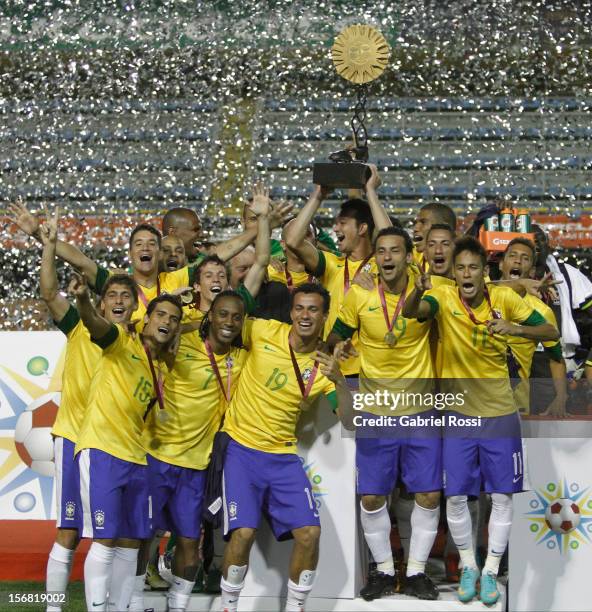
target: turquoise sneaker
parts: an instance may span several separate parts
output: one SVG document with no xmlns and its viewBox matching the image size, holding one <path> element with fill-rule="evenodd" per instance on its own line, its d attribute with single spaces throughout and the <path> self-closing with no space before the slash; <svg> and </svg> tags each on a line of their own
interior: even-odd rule
<svg viewBox="0 0 592 612">
<path fill-rule="evenodd" d="M 496 603 L 500 597 L 500 593 L 497 586 L 497 576 L 494 574 L 489 572 L 485 572 L 481 575 L 480 588 L 480 598 L 483 604 L 488 605 L 492 605 Z"/>
<path fill-rule="evenodd" d="M 458 597 L 461 602 L 470 602 L 477 594 L 477 582 L 479 578 L 479 570 L 476 568 L 463 568 L 458 589 Z"/>
</svg>

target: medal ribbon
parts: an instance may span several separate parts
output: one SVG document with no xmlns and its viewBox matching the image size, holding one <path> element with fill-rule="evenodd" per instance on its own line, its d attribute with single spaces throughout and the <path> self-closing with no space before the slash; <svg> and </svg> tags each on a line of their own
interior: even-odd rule
<svg viewBox="0 0 592 612">
<path fill-rule="evenodd" d="M 141 301 L 146 308 L 148 307 L 149 301 L 143 291 L 141 286 L 137 283 L 138 295 L 138 296 Z M 161 292 L 160 281 L 159 276 L 157 276 L 156 284 L 157 290 L 157 297 L 160 296 Z"/>
<path fill-rule="evenodd" d="M 350 285 L 350 280 L 348 262 L 348 257 L 345 258 L 344 273 L 344 296 L 349 291 Z M 361 262 L 354 275 L 352 281 L 356 278 L 357 275 L 360 271 L 368 262 L 371 258 L 373 254 L 370 254 Z"/>
<path fill-rule="evenodd" d="M 468 315 L 472 322 L 476 325 L 482 325 L 487 323 L 487 321 L 479 321 L 475 316 L 470 306 L 462 296 L 458 288 L 458 295 L 460 300 Z M 489 293 L 486 287 L 484 287 L 484 296 L 487 302 L 493 318 L 496 319 L 500 318 L 497 314 L 493 309 L 490 298 Z"/>
<path fill-rule="evenodd" d="M 311 390 L 318 371 L 319 362 L 315 360 L 312 371 L 305 387 L 304 383 L 296 358 L 295 354 L 290 343 L 290 339 L 288 339 L 290 354 L 294 371 L 296 376 L 297 380 L 303 399 L 307 398 Z"/>
<path fill-rule="evenodd" d="M 395 310 L 392 320 L 389 319 L 388 310 L 384 290 L 382 283 L 378 283 L 378 291 L 380 298 L 383 313 L 386 323 L 388 332 L 392 332 L 396 320 L 405 304 L 407 291 L 409 282 L 409 278 L 407 276 L 407 282 L 405 288 L 400 297 Z"/>
<path fill-rule="evenodd" d="M 293 278 L 290 272 L 286 266 L 285 271 L 286 279 L 288 290 L 291 291 L 295 288 L 294 285 Z M 307 281 L 307 283 L 311 283 L 314 282 L 314 275 L 310 274 L 308 274 Z"/>
<path fill-rule="evenodd" d="M 227 402 L 229 402 L 231 397 L 232 368 L 231 370 L 228 355 L 226 361 L 227 368 L 226 385 L 226 389 L 224 386 L 218 365 L 215 358 L 214 354 L 208 339 L 206 339 L 204 344 L 205 344 L 207 354 L 220 388 Z"/>
<path fill-rule="evenodd" d="M 145 351 L 148 361 L 154 387 L 158 404 L 161 411 L 165 411 L 164 404 L 164 383 L 162 375 L 159 367 L 157 377 L 154 365 L 150 350 L 144 342 L 143 347 Z"/>
</svg>

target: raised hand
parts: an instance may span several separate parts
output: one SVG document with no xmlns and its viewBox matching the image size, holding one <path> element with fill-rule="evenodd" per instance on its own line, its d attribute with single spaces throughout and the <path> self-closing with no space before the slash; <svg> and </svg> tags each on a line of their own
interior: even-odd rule
<svg viewBox="0 0 592 612">
<path fill-rule="evenodd" d="M 57 241 L 57 233 L 59 214 L 59 207 L 56 207 L 53 215 L 50 215 L 47 205 L 44 204 L 46 219 L 45 223 L 39 227 L 39 236 L 44 246 L 51 244 L 55 245 Z"/>
<path fill-rule="evenodd" d="M 281 200 L 277 202 L 272 203 L 271 209 L 269 216 L 270 228 L 273 229 L 283 226 L 288 220 L 294 208 L 294 203 Z"/>
<path fill-rule="evenodd" d="M 432 286 L 430 274 L 425 273 L 418 275 L 415 279 L 415 287 L 418 291 L 423 292 L 430 290 Z"/>
<path fill-rule="evenodd" d="M 333 355 L 338 361 L 344 361 L 350 358 L 359 356 L 356 350 L 353 346 L 351 339 L 346 340 L 338 343 L 334 346 Z"/>
<path fill-rule="evenodd" d="M 334 383 L 336 383 L 344 377 L 341 371 L 337 360 L 335 357 L 317 350 L 315 358 L 319 363 L 321 373 Z"/>
<path fill-rule="evenodd" d="M 366 190 L 375 190 L 379 188 L 382 183 L 382 181 L 378 173 L 376 165 L 372 164 L 367 164 L 371 171 L 371 176 L 367 181 L 365 187 Z"/>
<path fill-rule="evenodd" d="M 13 203 L 8 203 L 8 212 L 9 210 L 11 220 L 24 232 L 31 236 L 35 234 L 39 228 L 39 221 L 25 206 L 21 198 L 19 198 Z"/>
<path fill-rule="evenodd" d="M 270 211 L 271 200 L 269 194 L 269 189 L 261 183 L 256 183 L 252 188 L 252 201 L 249 206 L 253 213 L 257 215 L 268 215 Z"/>
<path fill-rule="evenodd" d="M 85 276 L 77 272 L 73 271 L 73 276 L 69 284 L 68 289 L 68 293 L 76 298 L 80 298 L 88 295 L 88 284 Z"/>
<path fill-rule="evenodd" d="M 354 277 L 351 284 L 357 284 L 364 289 L 370 291 L 375 288 L 375 278 L 373 274 L 364 270 L 360 270 Z"/>
</svg>

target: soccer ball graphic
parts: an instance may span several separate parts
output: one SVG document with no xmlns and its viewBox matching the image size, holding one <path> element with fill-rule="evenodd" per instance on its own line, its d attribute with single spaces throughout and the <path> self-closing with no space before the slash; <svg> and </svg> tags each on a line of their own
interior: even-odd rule
<svg viewBox="0 0 592 612">
<path fill-rule="evenodd" d="M 555 533 L 566 534 L 577 528 L 580 522 L 580 510 L 578 505 L 572 500 L 568 498 L 558 498 L 548 505 L 545 512 L 545 518 L 547 526 Z"/>
<path fill-rule="evenodd" d="M 19 417 L 15 429 L 15 446 L 18 454 L 23 462 L 29 467 L 41 475 L 53 477 L 55 472 L 53 463 L 54 455 L 53 440 L 50 432 L 56 417 L 60 400 L 60 393 L 53 392 L 45 394 L 33 401 Z"/>
</svg>

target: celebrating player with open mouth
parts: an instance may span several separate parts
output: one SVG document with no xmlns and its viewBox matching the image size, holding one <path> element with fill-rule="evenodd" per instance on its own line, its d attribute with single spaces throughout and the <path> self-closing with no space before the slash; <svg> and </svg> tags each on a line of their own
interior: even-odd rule
<svg viewBox="0 0 592 612">
<path fill-rule="evenodd" d="M 494 604 L 499 597 L 496 579 L 500 561 L 508 542 L 512 515 L 512 494 L 522 490 L 523 474 L 520 421 L 511 389 L 510 378 L 513 358 L 508 353 L 508 337 L 515 336 L 537 341 L 558 339 L 558 331 L 509 287 L 485 286 L 486 252 L 478 241 L 469 237 L 458 240 L 452 255 L 456 286 L 442 286 L 432 289 L 429 275 L 419 276 L 403 310 L 403 315 L 423 320 L 436 318 L 441 339 L 442 353 L 441 390 L 462 393 L 464 402 L 456 404 L 449 414 L 456 418 L 481 416 L 482 425 L 473 431 L 459 431 L 448 421 L 443 443 L 443 458 L 448 525 L 463 562 L 463 570 L 458 594 L 461 601 L 470 601 L 477 593 L 476 587 L 479 576 L 471 536 L 471 519 L 467 504 L 467 495 L 478 496 L 481 490 L 491 494 L 492 508 L 489 524 L 488 556 L 481 575 L 480 598 L 485 604 Z"/>
<path fill-rule="evenodd" d="M 231 400 L 223 429 L 230 437 L 224 464 L 224 531 L 229 538 L 224 557 L 222 588 L 222 610 L 236 611 L 247 570 L 249 555 L 264 507 L 276 539 L 295 538 L 290 565 L 287 610 L 300 610 L 313 586 L 318 557 L 320 522 L 312 496 L 312 490 L 296 451 L 295 428 L 303 406 L 316 401 L 320 395 L 325 395 L 346 427 L 351 428 L 353 415 L 351 394 L 334 358 L 319 350 L 319 344 L 329 307 L 329 295 L 321 286 L 306 283 L 292 292 L 291 325 L 269 320 L 253 319 L 245 323 L 243 337 L 245 345 L 250 348 L 236 391 Z"/>
</svg>

